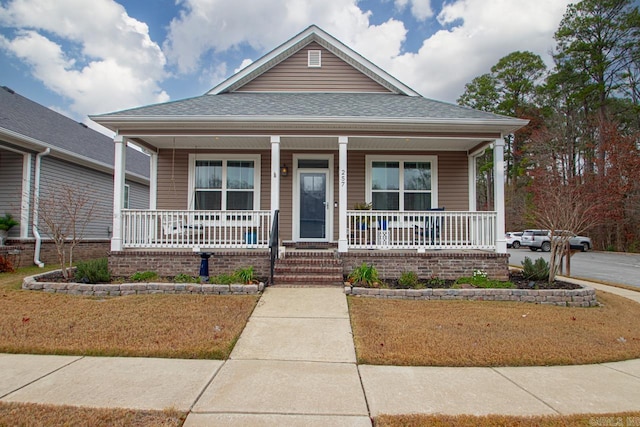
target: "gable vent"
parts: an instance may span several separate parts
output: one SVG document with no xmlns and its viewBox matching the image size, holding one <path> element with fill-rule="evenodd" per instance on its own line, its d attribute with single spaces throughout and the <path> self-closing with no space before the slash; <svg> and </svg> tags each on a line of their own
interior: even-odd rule
<svg viewBox="0 0 640 427">
<path fill-rule="evenodd" d="M 321 51 L 319 50 L 309 50 L 308 53 L 308 67 L 313 67 L 317 68 L 321 67 Z"/>
</svg>

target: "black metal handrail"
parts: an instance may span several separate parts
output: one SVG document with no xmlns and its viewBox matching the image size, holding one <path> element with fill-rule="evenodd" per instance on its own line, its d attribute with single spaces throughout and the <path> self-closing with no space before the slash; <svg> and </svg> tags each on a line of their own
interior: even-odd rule
<svg viewBox="0 0 640 427">
<path fill-rule="evenodd" d="M 278 258 L 279 242 L 279 210 L 275 210 L 272 224 L 270 237 L 269 241 L 270 259 L 270 277 L 269 284 L 272 285 L 274 284 L 274 279 L 275 263 Z"/>
</svg>

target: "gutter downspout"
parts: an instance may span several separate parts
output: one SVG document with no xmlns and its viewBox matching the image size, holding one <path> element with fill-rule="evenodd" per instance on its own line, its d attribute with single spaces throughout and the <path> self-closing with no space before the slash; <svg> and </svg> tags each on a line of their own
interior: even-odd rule
<svg viewBox="0 0 640 427">
<path fill-rule="evenodd" d="M 41 242 L 42 240 L 38 230 L 40 185 L 41 158 L 51 153 L 51 148 L 47 148 L 42 152 L 36 154 L 35 169 L 34 203 L 33 225 L 32 228 L 33 233 L 36 240 L 34 254 L 34 262 L 38 267 L 43 268 L 44 264 L 40 259 Z"/>
</svg>

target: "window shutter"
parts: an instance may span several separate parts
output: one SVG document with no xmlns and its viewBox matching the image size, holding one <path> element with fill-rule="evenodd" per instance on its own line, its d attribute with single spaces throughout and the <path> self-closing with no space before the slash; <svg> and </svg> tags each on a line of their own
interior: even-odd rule
<svg viewBox="0 0 640 427">
<path fill-rule="evenodd" d="M 321 51 L 319 50 L 309 50 L 308 53 L 308 67 L 312 67 L 317 68 L 321 67 Z"/>
</svg>

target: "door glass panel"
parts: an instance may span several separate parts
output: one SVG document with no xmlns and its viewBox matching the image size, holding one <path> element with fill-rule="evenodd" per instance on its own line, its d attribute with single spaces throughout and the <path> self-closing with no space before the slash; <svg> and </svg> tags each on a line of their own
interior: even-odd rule
<svg viewBox="0 0 640 427">
<path fill-rule="evenodd" d="M 307 238 L 322 239 L 326 237 L 326 173 L 318 172 L 320 173 L 300 173 L 300 222 L 299 226 L 300 234 L 300 238 Z"/>
</svg>

